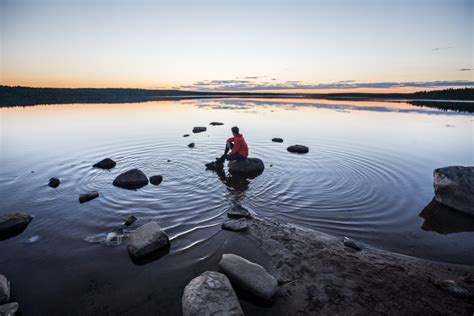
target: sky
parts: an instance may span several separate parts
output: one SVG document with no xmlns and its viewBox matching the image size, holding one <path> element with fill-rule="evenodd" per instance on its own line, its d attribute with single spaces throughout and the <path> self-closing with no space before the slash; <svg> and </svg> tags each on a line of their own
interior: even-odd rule
<svg viewBox="0 0 474 316">
<path fill-rule="evenodd" d="M 181 89 L 207 91 L 252 91 L 303 92 L 364 91 L 372 92 L 429 90 L 450 87 L 474 86 L 473 75 L 473 59 L 474 0 L 386 0 L 254 1 L 122 1 L 116 0 L 84 1 L 0 0 L 0 84 L 42 87 L 113 87 L 157 89 Z"/>
</svg>

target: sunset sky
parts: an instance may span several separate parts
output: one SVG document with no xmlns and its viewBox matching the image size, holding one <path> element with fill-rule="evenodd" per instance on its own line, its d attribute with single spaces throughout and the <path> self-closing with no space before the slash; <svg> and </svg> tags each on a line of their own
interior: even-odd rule
<svg viewBox="0 0 474 316">
<path fill-rule="evenodd" d="M 52 87 L 109 87 L 166 88 L 210 91 L 299 91 L 312 92 L 347 91 L 408 91 L 461 86 L 473 86 L 473 25 L 473 0 L 326 1 L 82 1 L 0 0 L 1 84 Z"/>
</svg>

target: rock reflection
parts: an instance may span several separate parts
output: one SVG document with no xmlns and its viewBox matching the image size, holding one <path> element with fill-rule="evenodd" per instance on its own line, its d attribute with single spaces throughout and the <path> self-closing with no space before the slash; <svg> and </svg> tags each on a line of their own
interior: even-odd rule
<svg viewBox="0 0 474 316">
<path fill-rule="evenodd" d="M 421 227 L 424 231 L 434 231 L 441 234 L 447 234 L 465 232 L 470 232 L 474 231 L 474 217 L 461 213 L 454 209 L 440 203 L 433 199 L 421 212 L 419 216 L 425 220 Z"/>
</svg>

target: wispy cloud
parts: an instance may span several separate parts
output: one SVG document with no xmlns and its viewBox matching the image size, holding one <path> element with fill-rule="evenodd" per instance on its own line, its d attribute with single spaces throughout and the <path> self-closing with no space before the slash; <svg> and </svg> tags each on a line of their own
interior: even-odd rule
<svg viewBox="0 0 474 316">
<path fill-rule="evenodd" d="M 337 89 L 373 88 L 378 88 L 382 89 L 410 87 L 427 88 L 458 87 L 474 87 L 474 81 L 459 80 L 451 81 L 433 81 L 411 82 L 356 82 L 353 80 L 345 80 L 333 83 L 327 83 L 309 84 L 294 80 L 281 82 L 269 82 L 265 81 L 261 82 L 254 80 L 204 80 L 195 82 L 191 85 L 186 85 L 175 87 L 179 89 L 187 89 L 201 91 L 249 91 L 264 90 L 268 91 L 275 90 L 314 90 Z"/>
<path fill-rule="evenodd" d="M 442 50 L 455 48 L 452 46 L 447 46 L 445 47 L 436 47 L 431 50 L 433 51 L 437 51 Z"/>
<path fill-rule="evenodd" d="M 459 69 L 459 71 L 470 71 L 473 69 L 469 68 L 463 68 Z"/>
</svg>

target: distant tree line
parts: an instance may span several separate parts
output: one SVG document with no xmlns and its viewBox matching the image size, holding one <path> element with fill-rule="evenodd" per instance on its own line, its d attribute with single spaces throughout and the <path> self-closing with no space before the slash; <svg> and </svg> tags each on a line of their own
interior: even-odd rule
<svg viewBox="0 0 474 316">
<path fill-rule="evenodd" d="M 425 99 L 448 100 L 457 100 L 474 101 L 474 88 L 469 88 L 465 88 L 455 89 L 452 88 L 443 90 L 427 91 L 414 92 L 414 99 Z"/>
</svg>

